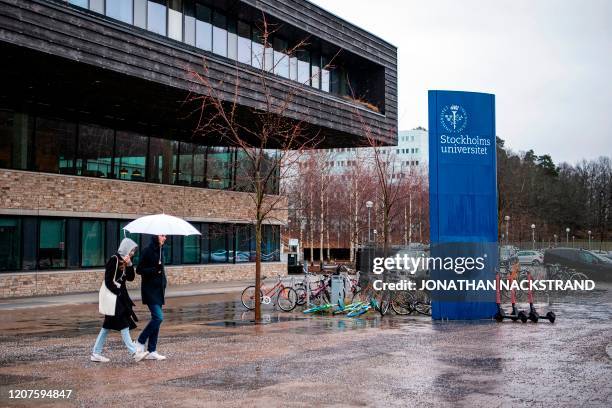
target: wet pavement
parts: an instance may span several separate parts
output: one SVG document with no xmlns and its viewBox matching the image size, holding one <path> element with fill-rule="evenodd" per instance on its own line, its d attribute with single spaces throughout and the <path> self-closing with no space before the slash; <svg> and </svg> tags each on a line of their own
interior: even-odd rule
<svg viewBox="0 0 612 408">
<path fill-rule="evenodd" d="M 284 313 L 265 306 L 263 325 L 252 325 L 253 314 L 243 309 L 236 294 L 194 296 L 169 299 L 158 350 L 169 357 L 166 361 L 131 362 L 117 332 L 110 335 L 104 353 L 112 361 L 105 364 L 89 362 L 89 354 L 101 324 L 95 304 L 72 305 L 0 311 L 0 406 L 105 406 L 146 407 L 353 406 L 568 406 L 612 406 L 612 361 L 609 355 L 612 341 L 612 288 L 594 290 L 554 299 L 548 304 L 538 304 L 540 311 L 554 310 L 558 317 L 557 323 L 467 322 L 433 322 L 425 316 L 378 316 L 373 313 L 357 319 L 335 316 L 306 316 L 300 312 Z M 9 391 L 18 389 L 71 389 L 72 394 L 69 400 L 9 399 Z M 149 318 L 140 304 L 136 313 L 142 318 L 134 338 Z"/>
</svg>

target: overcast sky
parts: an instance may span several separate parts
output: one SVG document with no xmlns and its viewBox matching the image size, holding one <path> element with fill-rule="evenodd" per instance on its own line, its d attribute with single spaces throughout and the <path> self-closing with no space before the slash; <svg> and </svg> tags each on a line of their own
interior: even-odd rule
<svg viewBox="0 0 612 408">
<path fill-rule="evenodd" d="M 497 132 L 515 152 L 533 149 L 538 154 L 551 154 L 555 162 L 565 161 L 573 163 L 583 158 L 591 159 L 601 155 L 612 156 L 612 0 L 315 0 L 310 0 L 325 9 L 367 30 L 398 47 L 399 115 L 399 130 L 421 126 L 428 127 L 427 110 L 427 90 L 434 89 L 489 92 L 496 95 Z"/>
</svg>

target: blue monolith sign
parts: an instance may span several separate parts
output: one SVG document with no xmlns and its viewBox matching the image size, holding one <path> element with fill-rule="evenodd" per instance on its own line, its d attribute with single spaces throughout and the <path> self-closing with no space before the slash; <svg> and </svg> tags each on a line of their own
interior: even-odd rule
<svg viewBox="0 0 612 408">
<path fill-rule="evenodd" d="M 496 171 L 495 104 L 494 94 L 450 91 L 429 91 L 429 164 L 431 257 L 451 258 L 455 259 L 473 257 L 483 259 L 484 268 L 467 270 L 446 270 L 433 268 L 429 273 L 432 280 L 494 281 L 497 262 L 497 194 Z M 491 318 L 496 311 L 494 290 L 480 290 L 432 291 L 432 318 L 457 320 Z"/>
</svg>

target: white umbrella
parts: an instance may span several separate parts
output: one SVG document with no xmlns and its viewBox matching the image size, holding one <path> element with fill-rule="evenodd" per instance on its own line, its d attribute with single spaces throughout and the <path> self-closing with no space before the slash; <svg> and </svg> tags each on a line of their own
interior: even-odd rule
<svg viewBox="0 0 612 408">
<path fill-rule="evenodd" d="M 157 214 L 155 215 L 143 216 L 131 222 L 124 227 L 124 229 L 131 233 L 140 233 L 154 235 L 201 235 L 199 231 L 186 221 L 180 218 L 164 214 Z"/>
</svg>

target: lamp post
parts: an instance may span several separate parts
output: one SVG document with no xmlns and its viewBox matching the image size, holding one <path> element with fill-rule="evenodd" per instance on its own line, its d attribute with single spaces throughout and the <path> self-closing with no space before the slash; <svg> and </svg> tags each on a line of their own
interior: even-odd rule
<svg viewBox="0 0 612 408">
<path fill-rule="evenodd" d="M 576 236 L 572 235 L 572 248 L 576 247 L 575 246 L 575 237 Z"/>
<path fill-rule="evenodd" d="M 532 234 L 532 249 L 536 250 L 535 249 L 535 228 L 536 228 L 535 224 L 531 224 Z"/>
<path fill-rule="evenodd" d="M 554 244 L 556 248 L 557 245 L 557 241 L 558 235 L 556 234 L 552 235 L 554 236 Z"/>
<path fill-rule="evenodd" d="M 590 230 L 588 230 L 589 247 L 589 250 L 591 250 L 591 237 L 592 231 Z"/>
<path fill-rule="evenodd" d="M 570 229 L 568 226 L 566 229 L 566 245 L 570 246 L 569 245 L 569 235 Z"/>
<path fill-rule="evenodd" d="M 371 240 L 371 221 L 370 223 L 371 217 L 370 219 L 371 208 L 373 207 L 373 203 L 372 201 L 368 201 L 366 202 L 366 206 L 368 209 L 368 241 L 370 244 Z"/>
<path fill-rule="evenodd" d="M 506 215 L 504 219 L 505 219 L 506 223 L 506 243 L 509 244 L 509 226 L 510 216 Z"/>
</svg>

